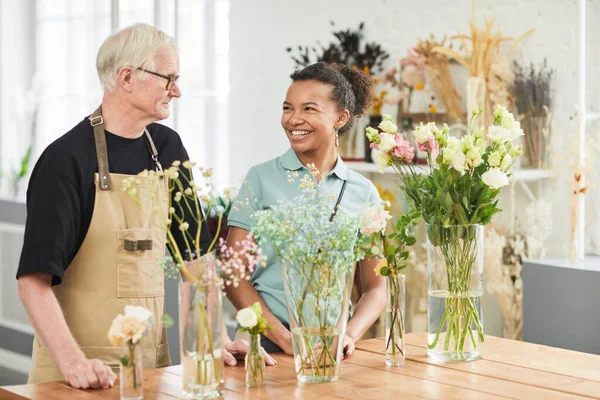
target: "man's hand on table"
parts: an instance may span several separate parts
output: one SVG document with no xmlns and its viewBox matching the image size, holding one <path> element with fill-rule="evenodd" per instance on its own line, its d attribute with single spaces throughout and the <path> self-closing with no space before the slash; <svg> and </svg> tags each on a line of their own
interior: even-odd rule
<svg viewBox="0 0 600 400">
<path fill-rule="evenodd" d="M 70 363 L 61 371 L 63 374 L 67 383 L 74 388 L 79 389 L 105 389 L 113 387 L 116 379 L 116 376 L 109 366 L 107 366 L 97 359 L 92 359 L 80 358 Z"/>
</svg>

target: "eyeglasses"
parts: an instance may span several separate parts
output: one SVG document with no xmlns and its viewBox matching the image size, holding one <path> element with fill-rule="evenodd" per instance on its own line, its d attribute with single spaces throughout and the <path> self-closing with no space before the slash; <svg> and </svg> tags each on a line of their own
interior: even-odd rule
<svg viewBox="0 0 600 400">
<path fill-rule="evenodd" d="M 180 75 L 173 76 L 169 76 L 165 75 L 155 72 L 141 68 L 137 68 L 137 69 L 145 72 L 162 78 L 167 80 L 168 81 L 166 85 L 166 90 L 170 90 L 177 81 L 179 79 Z"/>
</svg>

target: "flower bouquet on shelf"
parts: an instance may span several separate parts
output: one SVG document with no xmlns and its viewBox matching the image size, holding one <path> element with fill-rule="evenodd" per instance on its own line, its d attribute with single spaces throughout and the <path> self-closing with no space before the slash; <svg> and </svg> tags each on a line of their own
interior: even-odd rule
<svg viewBox="0 0 600 400">
<path fill-rule="evenodd" d="M 402 216 L 396 223 L 394 232 L 386 236 L 385 229 L 390 216 L 385 212 L 386 218 L 378 217 L 383 214 L 379 209 L 372 207 L 362 216 L 361 231 L 364 235 L 370 234 L 366 242 L 362 243 L 367 255 L 381 259 L 375 270 L 376 274 L 387 277 L 386 332 L 385 346 L 386 356 L 386 365 L 391 366 L 404 366 L 405 358 L 405 284 L 406 280 L 404 272 L 408 265 L 409 254 L 407 247 L 414 245 L 416 241 L 414 229 L 421 216 L 416 212 Z"/>
<path fill-rule="evenodd" d="M 112 322 L 108 335 L 109 340 L 113 346 L 121 346 L 120 371 L 120 393 L 121 399 L 128 400 L 138 400 L 143 398 L 143 372 L 142 351 L 140 345 L 140 341 L 148 332 L 150 328 L 154 323 L 154 316 L 151 311 L 143 307 L 127 305 L 124 310 L 124 314 L 119 314 Z"/>
<path fill-rule="evenodd" d="M 221 289 L 226 286 L 237 286 L 240 280 L 248 279 L 256 266 L 265 263 L 259 247 L 248 237 L 240 245 L 239 250 L 230 249 L 219 236 L 225 212 L 229 209 L 230 199 L 226 197 L 223 203 L 213 200 L 220 198 L 211 180 L 212 169 L 198 169 L 202 176 L 208 183 L 197 186 L 194 181 L 192 171 L 196 163 L 189 161 L 176 161 L 164 171 L 143 171 L 136 176 L 131 176 L 122 182 L 122 191 L 145 212 L 153 227 L 166 231 L 166 245 L 170 253 L 162 264 L 166 276 L 177 279 L 181 275 L 184 281 L 179 284 L 179 319 L 181 359 L 184 371 L 183 391 L 185 396 L 197 398 L 214 398 L 222 395 L 224 388 L 224 367 L 222 355 L 223 322 Z M 216 231 L 213 238 L 202 237 L 202 226 L 206 225 L 207 215 L 216 218 Z M 150 198 L 140 197 L 137 187 L 151 185 Z"/>
<path fill-rule="evenodd" d="M 489 223 L 494 215 L 500 211 L 497 198 L 501 188 L 509 184 L 507 171 L 522 151 L 521 146 L 514 146 L 511 142 L 523 134 L 518 122 L 504 107 L 498 107 L 493 113 L 494 121 L 484 138 L 484 128 L 474 130 L 475 121 L 483 111 L 477 109 L 472 112 L 468 133 L 460 140 L 448 135 L 448 126 L 438 129 L 434 124 L 420 125 L 414 133 L 418 146 L 428 154 L 429 165 L 427 169 L 416 167 L 410 163 L 412 155 L 397 127 L 387 115 L 381 127 L 383 134 L 373 129 L 366 131 L 378 154 L 377 158 L 380 168 L 393 167 L 402 180 L 402 186 L 413 212 L 423 216 L 426 223 L 428 263 L 428 356 L 435 359 L 449 361 L 480 359 L 484 338 L 481 298 L 483 294 L 483 226 Z M 390 139 L 385 135 L 393 135 L 395 145 L 392 149 L 384 145 Z"/>
<path fill-rule="evenodd" d="M 256 302 L 251 306 L 238 311 L 236 319 L 240 326 L 240 330 L 248 332 L 250 336 L 250 347 L 245 359 L 246 377 L 246 386 L 251 387 L 263 386 L 265 382 L 264 371 L 265 366 L 264 355 L 261 351 L 260 340 L 260 334 L 266 335 L 268 329 L 273 329 L 267 325 L 267 321 L 262 315 L 262 309 L 259 302 Z"/>
<path fill-rule="evenodd" d="M 365 253 L 360 243 L 368 238 L 360 234 L 360 216 L 335 211 L 338 194 L 330 194 L 319 180 L 320 173 L 312 165 L 311 172 L 301 177 L 299 172 L 289 172 L 288 182 L 293 183 L 299 178 L 302 194 L 293 200 L 279 203 L 271 208 L 254 213 L 252 217 L 252 231 L 261 245 L 270 245 L 280 259 L 288 310 L 297 378 L 304 382 L 328 382 L 337 380 L 340 372 L 343 339 L 345 335 L 350 305 L 350 295 L 356 262 L 364 257 Z"/>
</svg>

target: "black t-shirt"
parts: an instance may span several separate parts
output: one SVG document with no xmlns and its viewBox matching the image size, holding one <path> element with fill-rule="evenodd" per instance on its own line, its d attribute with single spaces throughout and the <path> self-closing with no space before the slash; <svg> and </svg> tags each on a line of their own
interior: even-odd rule
<svg viewBox="0 0 600 400">
<path fill-rule="evenodd" d="M 94 174 L 99 171 L 92 127 L 87 117 L 70 131 L 49 145 L 41 155 L 32 173 L 27 192 L 27 215 L 23 247 L 16 279 L 25 274 L 40 272 L 52 274 L 52 285 L 61 284 L 64 272 L 77 253 L 88 231 L 94 209 L 95 193 Z M 145 169 L 155 169 L 144 136 L 134 139 L 128 139 L 106 132 L 109 169 L 111 173 L 135 175 Z M 165 169 L 175 160 L 183 161 L 190 159 L 178 134 L 168 127 L 158 124 L 152 124 L 147 127 L 156 147 L 159 160 Z M 204 252 L 211 240 L 204 223 L 201 235 L 201 247 Z M 181 248 L 185 248 L 180 230 L 174 225 L 172 231 Z M 190 224 L 190 231 L 195 232 L 197 228 L 193 224 L 193 218 L 185 218 Z M 113 186 L 112 190 L 121 190 Z"/>
</svg>

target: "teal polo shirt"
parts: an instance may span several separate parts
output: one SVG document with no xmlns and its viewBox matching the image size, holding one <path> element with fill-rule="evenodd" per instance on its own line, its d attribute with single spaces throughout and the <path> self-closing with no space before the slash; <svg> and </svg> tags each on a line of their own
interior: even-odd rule
<svg viewBox="0 0 600 400">
<path fill-rule="evenodd" d="M 276 205 L 281 200 L 291 200 L 301 195 L 299 184 L 300 180 L 310 172 L 301 162 L 291 148 L 281 156 L 258 165 L 251 167 L 242 185 L 228 217 L 228 226 L 237 227 L 251 231 L 251 215 L 258 210 L 263 210 Z M 347 181 L 347 185 L 337 213 L 346 213 L 350 215 L 360 213 L 365 205 L 382 203 L 379 194 L 372 182 L 360 174 L 348 168 L 338 155 L 335 167 L 324 178 L 324 189 L 337 197 L 342 189 L 343 181 Z M 267 257 L 267 267 L 257 267 L 250 280 L 253 285 L 272 313 L 283 323 L 289 324 L 289 317 L 286 305 L 283 280 L 279 259 L 270 244 L 262 247 L 263 254 Z M 299 175 L 293 182 L 288 182 L 288 171 L 298 171 Z"/>
</svg>

